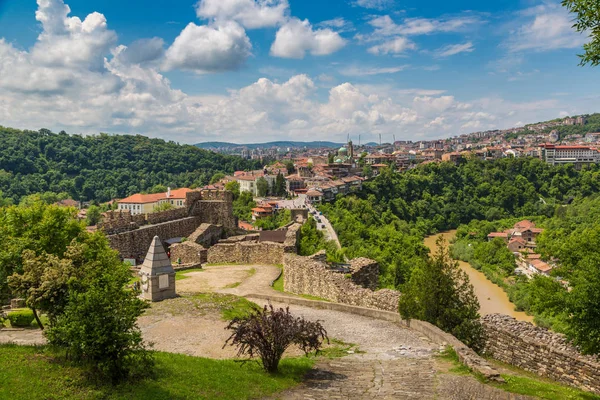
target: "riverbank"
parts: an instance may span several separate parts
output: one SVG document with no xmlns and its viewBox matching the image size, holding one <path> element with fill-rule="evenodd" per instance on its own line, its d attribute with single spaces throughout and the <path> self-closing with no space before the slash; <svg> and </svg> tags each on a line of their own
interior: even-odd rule
<svg viewBox="0 0 600 400">
<path fill-rule="evenodd" d="M 480 315 L 485 315 L 497 313 L 508 315 L 520 321 L 533 322 L 533 316 L 528 315 L 524 312 L 516 311 L 515 306 L 509 299 L 507 294 L 503 289 L 492 282 L 480 271 L 473 268 L 470 264 L 463 261 L 458 261 L 460 268 L 468 274 L 471 284 L 473 284 L 475 293 L 480 303 Z M 433 251 L 436 247 L 436 242 L 439 237 L 443 237 L 448 244 L 456 235 L 456 230 L 452 230 L 427 237 L 424 240 L 424 244 Z"/>
</svg>

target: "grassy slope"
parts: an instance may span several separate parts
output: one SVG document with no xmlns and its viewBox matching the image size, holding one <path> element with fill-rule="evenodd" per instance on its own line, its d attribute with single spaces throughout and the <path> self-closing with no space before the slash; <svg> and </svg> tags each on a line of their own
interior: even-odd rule
<svg viewBox="0 0 600 400">
<path fill-rule="evenodd" d="M 156 352 L 156 378 L 114 387 L 104 384 L 90 384 L 81 368 L 71 366 L 53 358 L 49 350 L 43 347 L 0 345 L 0 393 L 0 398 L 15 400 L 58 399 L 154 399 L 158 400 L 199 399 L 245 399 L 266 396 L 296 385 L 313 365 L 315 358 L 303 358 L 283 359 L 279 375 L 266 374 L 256 362 L 242 364 L 229 360 L 215 360 L 160 352 Z"/>
</svg>

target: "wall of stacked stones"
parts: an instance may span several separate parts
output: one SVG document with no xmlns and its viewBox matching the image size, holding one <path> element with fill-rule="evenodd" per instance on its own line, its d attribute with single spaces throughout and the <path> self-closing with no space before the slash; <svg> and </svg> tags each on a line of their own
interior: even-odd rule
<svg viewBox="0 0 600 400">
<path fill-rule="evenodd" d="M 255 264 L 264 265 L 274 265 L 281 264 L 283 260 L 284 250 L 284 245 L 279 243 L 267 242 L 245 241 L 241 241 L 233 243 L 220 243 L 208 249 L 208 263 L 214 264 L 227 263 Z"/>
<path fill-rule="evenodd" d="M 224 231 L 222 226 L 203 223 L 198 228 L 194 233 L 188 237 L 188 240 L 203 246 L 207 248 L 218 242 L 224 235 Z"/>
<path fill-rule="evenodd" d="M 147 225 L 135 230 L 120 233 L 107 236 L 111 247 L 119 252 L 122 258 L 135 258 L 139 262 L 143 261 L 154 236 L 158 236 L 163 241 L 171 238 L 182 237 L 187 237 L 193 233 L 200 223 L 197 217 L 189 217 L 154 225 Z"/>
<path fill-rule="evenodd" d="M 146 219 L 148 224 L 156 224 L 171 221 L 188 217 L 188 213 L 186 207 L 182 208 L 178 208 L 159 212 L 147 214 Z"/>
<path fill-rule="evenodd" d="M 486 334 L 486 342 L 485 353 L 498 360 L 565 384 L 580 388 L 600 395 L 600 359 L 592 356 L 584 356 L 568 343 L 563 335 L 554 333 L 526 322 L 518 321 L 507 315 L 493 314 L 482 317 L 482 321 Z"/>
<path fill-rule="evenodd" d="M 191 241 L 186 241 L 186 242 L 175 244 L 171 246 L 171 259 L 174 264 L 174 266 L 178 258 L 181 262 L 181 264 L 203 264 L 207 262 L 207 250 L 202 245 L 195 243 Z"/>
<path fill-rule="evenodd" d="M 326 299 L 334 302 L 382 310 L 397 312 L 400 293 L 396 291 L 386 289 L 375 291 L 358 285 L 352 280 L 352 276 L 347 276 L 341 273 L 331 271 L 325 264 L 309 257 L 304 257 L 293 254 L 284 254 L 284 291 L 298 294 L 306 294 Z M 365 262 L 366 259 L 360 259 L 358 263 L 363 263 L 369 267 L 374 261 Z"/>
<path fill-rule="evenodd" d="M 233 215 L 232 203 L 225 201 L 209 200 L 205 201 L 204 199 L 201 201 L 196 203 L 196 205 L 191 211 L 192 215 L 199 217 L 201 221 L 207 223 L 215 225 L 222 225 L 226 231 L 231 231 L 235 230 L 237 226 L 235 218 Z"/>
</svg>

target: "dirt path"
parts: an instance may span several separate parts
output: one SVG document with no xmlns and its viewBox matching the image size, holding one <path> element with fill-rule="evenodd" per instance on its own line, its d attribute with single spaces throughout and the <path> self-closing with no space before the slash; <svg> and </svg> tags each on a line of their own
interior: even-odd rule
<svg viewBox="0 0 600 400">
<path fill-rule="evenodd" d="M 177 293 L 184 293 L 216 292 L 232 294 L 242 296 L 252 293 L 261 294 L 277 294 L 281 295 L 281 293 L 274 291 L 270 285 L 279 275 L 281 270 L 278 267 L 269 265 L 230 265 L 226 266 L 212 266 L 204 267 L 202 271 L 195 271 L 184 273 L 186 278 L 177 281 Z"/>
</svg>

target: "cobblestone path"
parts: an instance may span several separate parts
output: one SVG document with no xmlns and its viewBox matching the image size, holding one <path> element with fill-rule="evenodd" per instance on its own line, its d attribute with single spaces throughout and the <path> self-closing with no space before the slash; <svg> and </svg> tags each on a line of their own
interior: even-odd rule
<svg viewBox="0 0 600 400">
<path fill-rule="evenodd" d="M 342 358 L 321 360 L 306 377 L 306 381 L 298 387 L 279 394 L 271 399 L 309 400 L 350 399 L 413 399 L 470 400 L 525 400 L 529 397 L 513 395 L 481 383 L 471 376 L 464 376 L 448 373 L 451 364 L 435 356 L 441 348 L 414 331 L 399 326 L 393 323 L 329 310 L 321 310 L 292 305 L 289 310 L 310 320 L 320 320 L 326 329 L 330 337 L 356 344 L 363 353 L 352 354 Z"/>
</svg>

